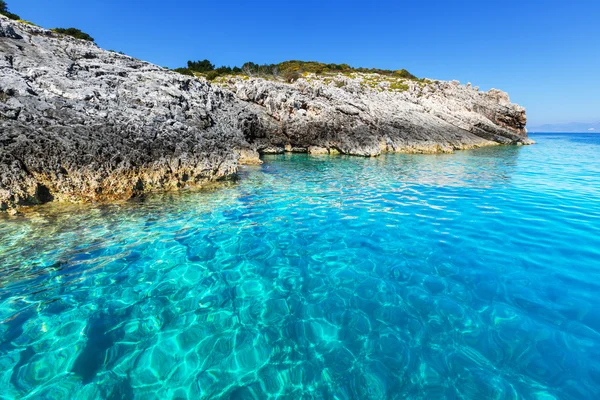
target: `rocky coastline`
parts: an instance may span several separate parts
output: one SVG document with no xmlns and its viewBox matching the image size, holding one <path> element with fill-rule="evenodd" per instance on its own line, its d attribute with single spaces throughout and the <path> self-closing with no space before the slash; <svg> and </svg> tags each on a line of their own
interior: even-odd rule
<svg viewBox="0 0 600 400">
<path fill-rule="evenodd" d="M 383 152 L 418 153 L 436 153 L 501 144 L 512 145 L 528 144 L 525 109 L 511 103 L 506 93 L 493 89 L 487 92 L 454 81 L 396 82 L 375 74 L 361 74 L 322 76 L 307 74 L 292 83 L 247 76 L 221 77 L 213 82 L 185 75 L 114 52 L 101 49 L 92 43 L 0 17 L 0 211 L 13 213 L 22 207 L 54 201 L 87 202 L 127 199 L 148 192 L 205 185 L 234 175 L 240 163 L 260 163 L 259 154 L 290 151 L 317 154 L 344 154 L 375 157 Z"/>
</svg>

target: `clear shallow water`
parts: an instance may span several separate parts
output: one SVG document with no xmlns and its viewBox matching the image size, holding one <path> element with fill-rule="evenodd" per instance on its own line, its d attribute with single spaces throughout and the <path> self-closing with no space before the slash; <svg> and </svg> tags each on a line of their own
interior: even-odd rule
<svg viewBox="0 0 600 400">
<path fill-rule="evenodd" d="M 93 207 L 61 206 L 43 207 L 26 218 L 0 220 L 0 398 L 303 398 L 594 399 L 600 395 L 600 135 L 537 135 L 535 146 L 482 149 L 447 155 L 389 155 L 373 159 L 296 155 L 271 156 L 263 166 L 243 169 L 239 182 L 211 192 L 162 195 L 120 205 Z"/>
</svg>

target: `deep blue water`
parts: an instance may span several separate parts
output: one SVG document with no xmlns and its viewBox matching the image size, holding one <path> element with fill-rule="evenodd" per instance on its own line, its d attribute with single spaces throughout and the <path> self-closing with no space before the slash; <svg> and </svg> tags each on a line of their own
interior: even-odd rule
<svg viewBox="0 0 600 400">
<path fill-rule="evenodd" d="M 0 220 L 0 398 L 65 399 L 269 398 L 312 399 L 594 399 L 600 397 L 600 134 L 537 134 L 535 146 L 490 148 L 447 155 L 388 155 L 370 159 L 340 156 L 283 155 L 266 157 L 264 166 L 243 168 L 239 181 L 210 191 L 157 195 L 135 202 L 106 206 L 43 206 L 25 217 Z"/>
</svg>

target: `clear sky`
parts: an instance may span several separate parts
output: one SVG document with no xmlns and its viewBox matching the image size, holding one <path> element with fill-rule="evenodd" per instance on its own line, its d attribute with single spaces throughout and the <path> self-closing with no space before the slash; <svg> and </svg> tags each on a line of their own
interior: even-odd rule
<svg viewBox="0 0 600 400">
<path fill-rule="evenodd" d="M 6 0 L 11 11 L 44 27 L 77 27 L 92 35 L 100 47 L 124 52 L 135 57 L 168 67 L 183 66 L 188 59 L 209 59 L 217 65 L 240 65 L 247 61 L 270 63 L 294 59 L 351 64 L 355 66 L 395 69 L 405 68 L 420 77 L 471 82 L 486 90 L 493 87 L 508 91 L 512 100 L 526 107 L 530 125 L 576 121 L 600 121 L 600 0 L 433 0 L 429 1 L 381 0 L 360 1 L 314 0 L 295 1 L 181 0 L 177 1 L 135 0 Z"/>
</svg>

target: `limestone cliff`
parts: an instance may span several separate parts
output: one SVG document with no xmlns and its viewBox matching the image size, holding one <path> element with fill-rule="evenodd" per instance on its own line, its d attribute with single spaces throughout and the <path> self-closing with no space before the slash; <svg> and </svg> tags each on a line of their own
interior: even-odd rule
<svg viewBox="0 0 600 400">
<path fill-rule="evenodd" d="M 310 74 L 291 84 L 258 78 L 230 77 L 211 84 L 202 79 L 182 75 L 130 57 L 101 49 L 92 43 L 63 36 L 41 28 L 12 21 L 0 16 L 0 210 L 5 211 L 49 201 L 99 201 L 128 198 L 146 192 L 205 184 L 235 174 L 238 162 L 258 162 L 258 152 L 305 151 L 316 153 L 342 153 L 373 156 L 383 151 L 406 152 L 442 152 L 495 144 L 529 144 L 525 131 L 525 110 L 510 103 L 506 94 L 495 90 L 486 93 L 451 82 L 409 82 L 399 85 L 376 75 L 319 77 Z"/>
<path fill-rule="evenodd" d="M 263 126 L 249 140 L 259 151 L 280 152 L 291 148 L 298 151 L 338 152 L 355 155 L 374 156 L 384 152 L 419 153 L 437 153 L 497 144 L 527 144 L 525 109 L 510 102 L 506 93 L 493 89 L 488 92 L 481 92 L 476 88 L 460 85 L 456 82 L 400 80 L 374 74 L 355 74 L 322 77 L 310 74 L 291 85 L 262 79 L 251 79 L 236 77 L 220 79 L 216 82 L 233 91 L 240 100 L 261 106 Z"/>
</svg>

